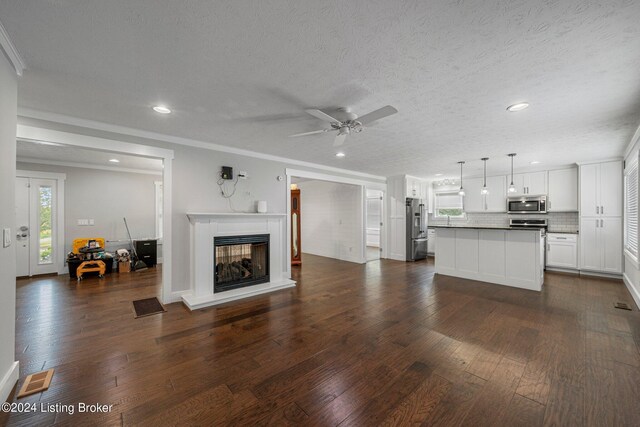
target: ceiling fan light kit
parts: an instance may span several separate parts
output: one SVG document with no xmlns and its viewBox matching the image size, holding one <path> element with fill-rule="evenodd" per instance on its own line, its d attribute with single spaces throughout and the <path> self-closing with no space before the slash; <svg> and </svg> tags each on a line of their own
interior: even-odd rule
<svg viewBox="0 0 640 427">
<path fill-rule="evenodd" d="M 341 119 L 332 116 L 318 109 L 310 109 L 304 110 L 309 114 L 319 119 L 329 123 L 331 127 L 315 131 L 300 133 L 289 136 L 291 137 L 297 137 L 337 131 L 337 134 L 333 144 L 334 147 L 340 147 L 345 141 L 347 136 L 353 133 L 359 133 L 363 130 L 365 125 L 397 113 L 398 111 L 395 107 L 388 105 L 377 110 L 371 112 L 362 116 L 358 116 L 346 108 L 337 109 L 336 113 Z"/>
</svg>

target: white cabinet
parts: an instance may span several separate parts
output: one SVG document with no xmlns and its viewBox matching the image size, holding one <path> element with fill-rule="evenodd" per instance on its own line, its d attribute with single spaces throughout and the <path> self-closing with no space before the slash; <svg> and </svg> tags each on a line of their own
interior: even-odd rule
<svg viewBox="0 0 640 427">
<path fill-rule="evenodd" d="M 580 221 L 580 269 L 602 272 L 618 274 L 622 272 L 622 217 L 582 217 Z"/>
<path fill-rule="evenodd" d="M 506 212 L 506 176 L 496 176 L 492 177 L 487 177 L 487 186 L 490 193 L 485 196 L 480 193 L 484 183 L 483 178 L 470 178 L 463 181 L 465 191 L 464 202 L 464 211 L 468 213 L 487 212 Z"/>
<path fill-rule="evenodd" d="M 551 267 L 571 269 L 577 269 L 578 259 L 578 250 L 577 235 L 560 233 L 548 233 L 547 238 L 546 267 Z"/>
<path fill-rule="evenodd" d="M 529 195 L 547 195 L 547 171 L 542 171 L 540 172 L 526 173 L 514 174 L 513 181 L 517 191 L 509 194 L 512 196 Z M 509 178 L 509 183 L 510 185 L 510 175 Z"/>
<path fill-rule="evenodd" d="M 487 186 L 489 190 L 489 194 L 485 198 L 485 212 L 506 212 L 506 175 L 499 176 L 487 177 Z"/>
<path fill-rule="evenodd" d="M 435 229 L 428 229 L 427 236 L 428 234 L 427 249 L 427 253 L 435 255 L 436 245 L 436 234 Z"/>
<path fill-rule="evenodd" d="M 580 165 L 580 216 L 606 216 L 613 217 L 622 216 L 622 198 L 623 178 L 622 163 L 618 161 L 604 163 Z"/>
<path fill-rule="evenodd" d="M 572 169 L 554 170 L 548 171 L 548 197 L 547 208 L 549 212 L 573 212 L 578 211 L 578 173 L 577 168 L 570 168 Z"/>
<path fill-rule="evenodd" d="M 483 185 L 483 178 L 468 178 L 463 181 L 464 191 L 465 189 L 464 204 L 464 211 L 468 213 L 481 212 L 485 212 L 484 205 L 484 198 L 481 194 L 481 190 Z"/>
<path fill-rule="evenodd" d="M 406 176 L 406 197 L 414 198 L 418 198 L 422 200 L 426 205 L 428 202 L 429 188 L 429 182 L 423 180 L 415 177 Z"/>
</svg>

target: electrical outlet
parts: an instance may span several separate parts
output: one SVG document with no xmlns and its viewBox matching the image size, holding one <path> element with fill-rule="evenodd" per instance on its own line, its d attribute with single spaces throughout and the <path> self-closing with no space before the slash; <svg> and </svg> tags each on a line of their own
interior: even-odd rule
<svg viewBox="0 0 640 427">
<path fill-rule="evenodd" d="M 3 231 L 3 248 L 5 248 L 9 247 L 12 243 L 12 236 L 11 229 L 9 228 L 4 228 Z"/>
</svg>

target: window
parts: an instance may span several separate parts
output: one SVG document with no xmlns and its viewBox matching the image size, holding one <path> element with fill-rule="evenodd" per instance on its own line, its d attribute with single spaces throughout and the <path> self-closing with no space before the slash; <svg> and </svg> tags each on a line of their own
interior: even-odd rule
<svg viewBox="0 0 640 427">
<path fill-rule="evenodd" d="M 435 193 L 434 214 L 435 217 L 445 217 L 462 218 L 465 216 L 463 208 L 463 197 L 459 195 L 457 190 L 455 191 L 439 192 Z"/>
<path fill-rule="evenodd" d="M 156 227 L 156 238 L 162 239 L 163 235 L 163 186 L 161 181 L 154 182 L 155 186 L 155 209 L 156 219 L 155 223 Z"/>
<path fill-rule="evenodd" d="M 638 254 L 638 162 L 637 160 L 625 169 L 625 249 L 637 258 Z"/>
</svg>

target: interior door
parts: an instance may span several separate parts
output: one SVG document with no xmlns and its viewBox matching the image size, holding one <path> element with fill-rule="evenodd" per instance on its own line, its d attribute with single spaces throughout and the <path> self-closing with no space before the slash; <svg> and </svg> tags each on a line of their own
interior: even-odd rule
<svg viewBox="0 0 640 427">
<path fill-rule="evenodd" d="M 16 227 L 16 259 L 17 263 L 16 268 L 16 276 L 21 277 L 30 275 L 29 267 L 30 263 L 30 236 L 30 225 L 29 207 L 30 205 L 29 178 L 18 177 L 16 180 L 16 217 L 15 221 Z"/>
</svg>

